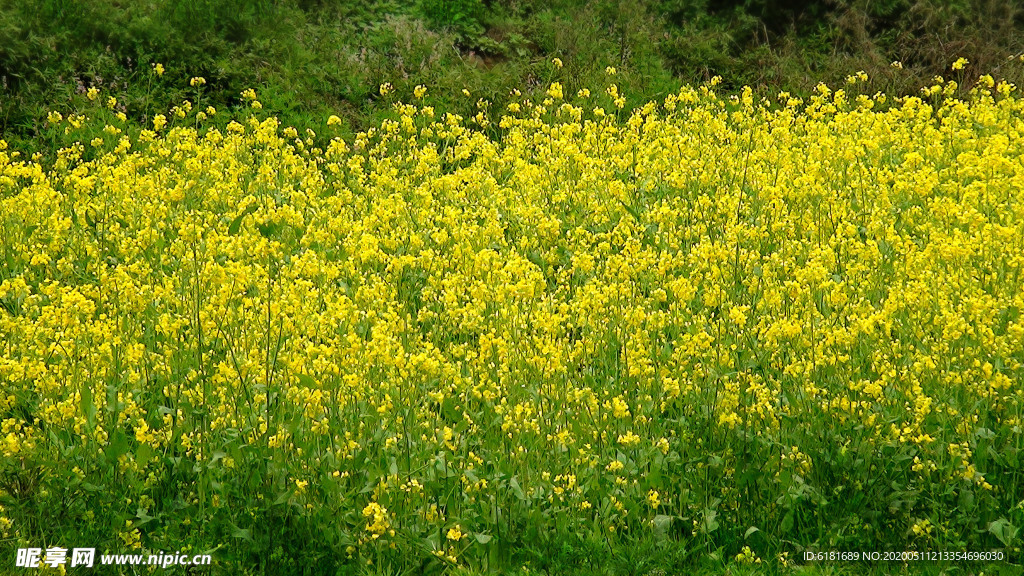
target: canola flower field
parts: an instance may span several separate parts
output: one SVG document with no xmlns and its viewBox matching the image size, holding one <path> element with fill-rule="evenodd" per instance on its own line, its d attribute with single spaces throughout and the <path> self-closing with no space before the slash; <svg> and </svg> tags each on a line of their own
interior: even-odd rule
<svg viewBox="0 0 1024 576">
<path fill-rule="evenodd" d="M 964 100 L 941 78 L 918 98 L 858 95 L 855 75 L 843 89 L 820 88 L 810 100 L 717 96 L 714 80 L 629 112 L 615 85 L 571 95 L 555 82 L 542 102 L 521 101 L 465 119 L 431 108 L 427 88 L 416 89 L 416 104 L 395 103 L 393 119 L 352 139 L 298 132 L 263 114 L 255 91 L 244 93 L 250 111 L 220 128 L 206 125 L 218 112 L 195 99 L 135 130 L 93 91 L 94 110 L 50 114 L 48 131 L 82 142 L 28 158 L 0 141 L 0 535 L 5 548 L 94 545 L 129 551 L 212 551 L 217 570 L 239 574 L 257 566 L 275 573 L 427 572 L 628 558 L 624 574 L 684 567 L 708 556 L 735 565 L 791 566 L 804 550 L 999 551 L 1019 565 L 1024 508 L 1024 388 L 1024 102 L 1013 86 L 985 76 Z"/>
</svg>

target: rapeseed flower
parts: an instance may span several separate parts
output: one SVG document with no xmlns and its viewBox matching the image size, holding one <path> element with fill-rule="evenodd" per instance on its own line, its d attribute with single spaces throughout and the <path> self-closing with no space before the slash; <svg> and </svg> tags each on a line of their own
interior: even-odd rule
<svg viewBox="0 0 1024 576">
<path fill-rule="evenodd" d="M 841 494 L 888 472 L 940 504 L 952 483 L 971 488 L 986 519 L 1010 509 L 1015 469 L 986 451 L 1011 447 L 1020 427 L 1021 278 L 1018 238 L 1024 237 L 1019 140 L 1009 136 L 1024 107 L 1013 85 L 986 77 L 961 100 L 945 80 L 926 90 L 932 99 L 853 95 L 821 84 L 805 102 L 783 92 L 772 105 L 743 89 L 731 100 L 714 94 L 720 78 L 630 111 L 617 84 L 585 106 L 586 88 L 572 96 L 554 81 L 536 103 L 516 90 L 494 138 L 486 100 L 474 118 L 397 102 L 392 117 L 353 137 L 317 142 L 318 135 L 250 114 L 205 129 L 177 121 L 201 107 L 188 101 L 153 116 L 148 131 L 78 113 L 49 113 L 46 125 L 74 142 L 30 161 L 0 141 L 0 210 L 9 249 L 0 284 L 0 453 L 0 473 L 22 473 L 22 462 L 78 462 L 68 479 L 45 471 L 49 490 L 126 479 L 115 487 L 138 506 L 166 490 L 160 479 L 183 469 L 212 487 L 259 475 L 271 461 L 302 522 L 340 524 L 356 534 L 350 554 L 410 554 L 435 544 L 444 559 L 481 553 L 495 501 L 516 526 L 532 520 L 583 530 L 598 526 L 622 538 L 648 530 L 661 510 L 695 519 L 694 534 L 729 539 L 753 514 L 782 525 L 789 497 L 826 498 L 840 525 L 861 527 Z M 866 454 L 896 454 L 884 466 L 833 486 L 831 468 Z M 204 523 L 233 502 L 182 486 L 181 504 Z M 888 511 L 893 525 L 873 527 L 894 539 L 928 536 L 929 525 L 906 510 Z M 95 507 L 95 522 L 135 545 L 134 526 L 123 526 L 123 503 Z M 11 506 L 0 511 L 0 530 L 14 533 L 30 523 Z M 974 533 L 969 518 L 951 517 L 939 532 Z M 255 90 L 245 90 L 241 100 L 258 109 Z M 739 482 L 758 484 L 745 498 Z M 733 557 L 757 563 L 753 550 Z"/>
</svg>

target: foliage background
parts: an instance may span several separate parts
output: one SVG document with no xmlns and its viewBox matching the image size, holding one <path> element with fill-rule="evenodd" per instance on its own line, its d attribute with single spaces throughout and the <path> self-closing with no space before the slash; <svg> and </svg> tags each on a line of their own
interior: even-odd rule
<svg viewBox="0 0 1024 576">
<path fill-rule="evenodd" d="M 619 83 L 631 106 L 668 95 L 681 84 L 721 76 L 728 91 L 747 85 L 770 96 L 783 89 L 805 98 L 820 80 L 833 85 L 858 69 L 869 73 L 865 92 L 910 93 L 948 71 L 951 62 L 965 56 L 971 63 L 963 73 L 965 90 L 984 72 L 1023 85 L 1024 67 L 1007 59 L 1024 51 L 1024 9 L 1011 0 L 821 0 L 805 2 L 782 0 L 553 0 L 375 0 L 360 2 L 317 0 L 6 0 L 0 3 L 0 130 L 11 143 L 38 137 L 49 109 L 74 109 L 76 98 L 92 86 L 114 95 L 130 118 L 143 121 L 192 95 L 185 87 L 193 75 L 208 79 L 204 95 L 217 107 L 237 105 L 241 90 L 256 86 L 266 109 L 287 125 L 317 130 L 331 113 L 339 115 L 351 133 L 379 123 L 391 105 L 376 92 L 383 81 L 395 85 L 394 98 L 409 101 L 414 87 L 423 83 L 435 94 L 450 95 L 445 108 L 469 117 L 480 96 L 501 107 L 515 87 L 542 91 L 551 75 L 551 59 L 558 56 L 566 63 L 561 80 L 569 93 L 598 82 L 607 65 L 620 69 Z M 154 82 L 149 68 L 159 62 L 169 71 Z M 905 63 L 901 71 L 889 66 L 894 59 Z M 459 98 L 465 87 L 473 97 Z"/>
</svg>

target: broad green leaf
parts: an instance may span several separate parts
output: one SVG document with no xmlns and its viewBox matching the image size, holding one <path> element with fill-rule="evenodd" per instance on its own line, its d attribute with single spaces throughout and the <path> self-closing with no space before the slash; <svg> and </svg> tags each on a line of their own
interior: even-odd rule
<svg viewBox="0 0 1024 576">
<path fill-rule="evenodd" d="M 996 537 L 1004 546 L 1009 547 L 1016 537 L 1019 529 L 1005 518 L 1002 517 L 988 524 L 988 531 Z"/>
<path fill-rule="evenodd" d="M 237 235 L 240 229 L 241 223 L 246 216 L 255 212 L 260 207 L 255 202 L 251 204 L 233 219 L 229 225 L 228 232 L 231 235 Z"/>
<path fill-rule="evenodd" d="M 673 516 L 665 515 L 656 515 L 652 522 L 655 533 L 663 535 L 670 528 L 674 518 Z"/>
<path fill-rule="evenodd" d="M 152 458 L 154 452 L 151 446 L 145 443 L 140 443 L 136 449 L 135 456 L 136 463 L 140 468 L 144 468 Z"/>
<path fill-rule="evenodd" d="M 509 485 L 512 490 L 513 494 L 521 501 L 526 501 L 526 496 L 519 483 L 516 477 L 512 477 L 510 480 Z"/>
<path fill-rule="evenodd" d="M 231 537 L 242 539 L 248 541 L 252 541 L 251 530 L 247 529 L 242 529 L 238 527 L 231 523 L 232 528 Z"/>
</svg>

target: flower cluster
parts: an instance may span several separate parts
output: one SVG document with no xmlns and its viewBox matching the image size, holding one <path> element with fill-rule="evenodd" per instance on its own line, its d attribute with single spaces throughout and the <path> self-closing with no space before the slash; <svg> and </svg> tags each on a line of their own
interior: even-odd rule
<svg viewBox="0 0 1024 576">
<path fill-rule="evenodd" d="M 603 538 L 629 538 L 686 517 L 675 537 L 721 540 L 739 562 L 761 562 L 742 537 L 755 521 L 780 540 L 799 530 L 861 530 L 866 513 L 880 520 L 870 533 L 888 543 L 940 532 L 923 518 L 942 516 L 946 534 L 985 534 L 971 518 L 997 518 L 1020 500 L 1018 462 L 1024 356 L 1024 148 L 1018 135 L 1024 103 L 1006 83 L 980 84 L 969 100 L 955 99 L 947 81 L 927 90 L 931 99 L 857 95 L 822 85 L 806 102 L 782 93 L 778 104 L 756 99 L 750 89 L 724 100 L 714 92 L 720 78 L 629 112 L 618 86 L 572 93 L 551 82 L 541 103 L 521 96 L 498 114 L 481 100 L 479 116 L 468 119 L 430 107 L 427 87 L 415 87 L 416 105 L 397 103 L 392 117 L 350 139 L 284 127 L 262 113 L 254 90 L 242 93 L 248 114 L 219 129 L 195 127 L 217 111 L 185 103 L 134 132 L 118 128 L 56 151 L 48 165 L 22 158 L 0 141 L 0 386 L 0 473 L 53 498 L 93 498 L 102 484 L 152 508 L 128 533 L 131 545 L 159 540 L 156 515 L 210 519 L 230 508 L 234 530 L 262 529 L 254 507 L 282 506 L 333 535 L 341 558 L 371 547 L 454 562 L 525 530 L 583 533 L 597 526 Z M 0 532 L 16 534 L 35 524 L 9 494 L 0 494 Z M 46 129 L 78 134 L 89 119 L 52 112 Z M 91 505 L 97 525 L 123 525 L 123 505 Z M 936 514 L 956 507 L 959 491 L 970 492 L 975 516 Z M 46 468 L 39 483 L 26 472 L 50 462 L 77 473 Z M 865 77 L 858 73 L 844 86 L 855 91 Z"/>
</svg>

